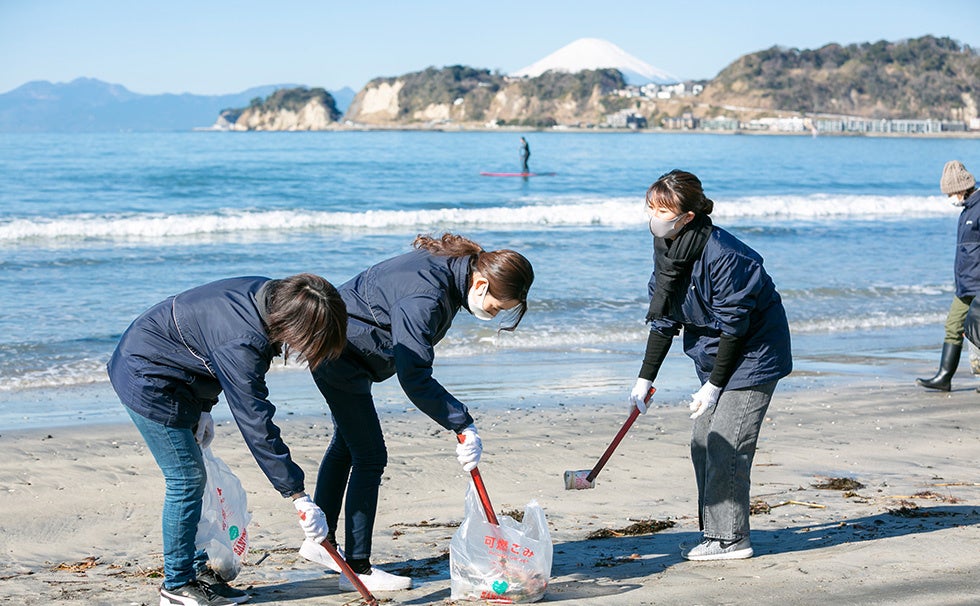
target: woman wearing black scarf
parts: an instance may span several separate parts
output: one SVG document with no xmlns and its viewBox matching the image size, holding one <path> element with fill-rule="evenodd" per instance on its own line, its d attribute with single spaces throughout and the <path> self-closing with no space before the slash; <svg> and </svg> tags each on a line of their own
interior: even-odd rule
<svg viewBox="0 0 980 606">
<path fill-rule="evenodd" d="M 760 428 L 777 382 L 792 371 L 789 327 L 779 294 L 764 269 L 762 257 L 725 230 L 711 225 L 712 201 L 705 197 L 700 180 L 691 173 L 675 170 L 660 177 L 646 192 L 646 205 L 654 241 L 654 271 L 649 283 L 650 305 L 646 319 L 651 329 L 642 366 L 629 405 L 645 413 L 644 398 L 655 380 L 674 336 L 683 328 L 684 352 L 694 360 L 701 387 L 692 397 L 690 407 L 694 421 L 691 450 L 698 490 L 699 520 L 704 540 L 692 547 L 682 546 L 682 556 L 691 560 L 741 559 L 753 556 L 749 533 L 749 507 L 750 471 Z"/>
</svg>

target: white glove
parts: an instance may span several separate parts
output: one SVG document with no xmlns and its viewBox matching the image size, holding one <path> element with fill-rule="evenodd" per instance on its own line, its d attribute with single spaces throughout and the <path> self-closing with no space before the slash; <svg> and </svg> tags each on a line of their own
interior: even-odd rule
<svg viewBox="0 0 980 606">
<path fill-rule="evenodd" d="M 480 460 L 482 452 L 482 442 L 474 425 L 470 425 L 462 431 L 460 435 L 464 437 L 464 441 L 459 443 L 456 447 L 457 459 L 462 466 L 465 472 L 469 472 L 476 468 Z"/>
<path fill-rule="evenodd" d="M 293 504 L 299 513 L 300 519 L 299 523 L 304 532 L 306 537 L 318 544 L 325 540 L 328 534 L 328 528 L 324 513 L 312 500 L 307 494 L 301 497 L 293 500 Z"/>
<path fill-rule="evenodd" d="M 696 419 L 717 403 L 722 392 L 723 388 L 714 385 L 709 382 L 705 382 L 703 386 L 696 393 L 692 394 L 692 402 L 688 405 L 692 413 L 690 419 Z"/>
<path fill-rule="evenodd" d="M 207 448 L 212 443 L 214 436 L 214 422 L 212 416 L 209 412 L 202 412 L 195 429 L 195 439 L 201 449 Z"/>
<path fill-rule="evenodd" d="M 638 378 L 630 394 L 628 402 L 630 413 L 634 407 L 642 414 L 647 411 L 646 399 L 653 382 L 642 378 Z"/>
</svg>

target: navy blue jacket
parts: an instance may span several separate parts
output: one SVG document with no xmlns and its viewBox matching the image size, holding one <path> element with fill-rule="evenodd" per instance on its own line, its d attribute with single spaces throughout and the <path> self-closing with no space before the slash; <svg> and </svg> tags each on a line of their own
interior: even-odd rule
<svg viewBox="0 0 980 606">
<path fill-rule="evenodd" d="M 202 411 L 210 411 L 222 391 L 246 444 L 262 470 L 283 497 L 304 491 L 304 473 L 294 462 L 272 419 L 276 409 L 269 400 L 265 377 L 273 358 L 279 354 L 279 347 L 269 342 L 256 302 L 256 294 L 270 279 L 261 277 L 240 277 L 213 282 L 176 295 L 150 308 L 137 318 L 124 333 L 107 366 L 110 380 L 122 403 L 140 415 L 168 427 L 191 428 L 197 423 Z"/>
<path fill-rule="evenodd" d="M 966 199 L 958 221 L 957 240 L 954 269 L 956 293 L 956 297 L 973 296 L 980 294 L 980 189 Z"/>
<path fill-rule="evenodd" d="M 433 376 L 434 347 L 446 334 L 469 289 L 469 257 L 451 257 L 434 255 L 424 250 L 416 250 L 381 262 L 356 276 L 338 288 L 348 311 L 347 345 L 344 355 L 366 370 L 374 382 L 381 382 L 397 374 L 400 385 L 412 403 L 444 428 L 459 432 L 474 421 L 465 406 L 444 388 Z M 317 370 L 326 378 L 328 361 Z"/>
<path fill-rule="evenodd" d="M 725 230 L 714 226 L 700 258 L 693 265 L 690 284 L 683 293 L 675 293 L 670 299 L 670 311 L 667 316 L 651 321 L 651 329 L 667 337 L 674 337 L 684 327 L 684 352 L 693 360 L 701 383 L 706 382 L 713 368 L 721 333 L 741 338 L 742 346 L 738 362 L 725 387 L 730 390 L 751 387 L 780 379 L 791 372 L 792 364 L 789 327 L 780 297 L 764 268 L 761 256 Z M 654 293 L 655 271 L 649 282 L 649 295 Z"/>
</svg>

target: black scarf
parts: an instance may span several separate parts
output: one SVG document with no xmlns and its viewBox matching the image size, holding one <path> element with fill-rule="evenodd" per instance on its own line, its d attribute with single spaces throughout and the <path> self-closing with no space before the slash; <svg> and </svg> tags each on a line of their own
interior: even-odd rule
<svg viewBox="0 0 980 606">
<path fill-rule="evenodd" d="M 665 238 L 654 237 L 655 265 L 655 287 L 646 318 L 646 322 L 665 316 L 668 311 L 670 296 L 685 287 L 691 273 L 694 262 L 700 258 L 706 243 L 712 231 L 712 221 L 707 215 L 698 214 L 683 228 L 670 244 Z"/>
</svg>

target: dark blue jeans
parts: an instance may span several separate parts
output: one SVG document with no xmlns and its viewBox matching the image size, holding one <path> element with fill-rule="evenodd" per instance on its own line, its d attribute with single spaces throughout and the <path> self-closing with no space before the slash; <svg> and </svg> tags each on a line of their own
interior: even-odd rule
<svg viewBox="0 0 980 606">
<path fill-rule="evenodd" d="M 387 460 L 387 450 L 371 392 L 373 381 L 366 371 L 354 361 L 342 356 L 339 360 L 325 362 L 313 372 L 314 379 L 331 410 L 334 427 L 333 437 L 325 453 L 318 472 L 314 501 L 324 512 L 330 531 L 336 532 L 342 505 L 345 513 L 345 554 L 348 559 L 370 559 L 380 483 Z"/>
<path fill-rule="evenodd" d="M 141 416 L 126 407 L 127 411 L 144 439 L 150 451 L 164 475 L 166 489 L 162 515 L 162 527 L 164 562 L 164 588 L 175 589 L 195 579 L 198 571 L 205 569 L 208 557 L 204 551 L 196 549 L 196 533 L 202 510 L 202 498 L 205 490 L 206 474 L 200 448 L 191 429 L 171 428 Z"/>
</svg>

